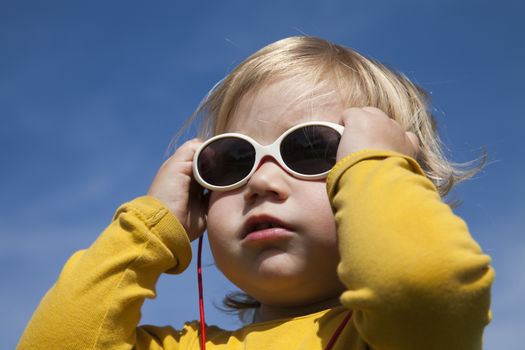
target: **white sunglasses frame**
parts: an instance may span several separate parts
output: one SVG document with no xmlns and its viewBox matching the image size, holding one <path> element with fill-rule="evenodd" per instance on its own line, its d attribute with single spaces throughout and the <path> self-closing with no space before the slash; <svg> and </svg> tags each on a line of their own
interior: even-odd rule
<svg viewBox="0 0 525 350">
<path fill-rule="evenodd" d="M 239 133 L 226 133 L 215 136 L 205 141 L 198 149 L 194 155 L 192 164 L 193 176 L 200 185 L 209 190 L 214 191 L 229 191 L 240 187 L 247 183 L 259 166 L 260 161 L 265 157 L 269 156 L 276 160 L 280 166 L 293 176 L 300 179 L 315 180 L 326 177 L 331 170 L 319 174 L 309 175 L 299 173 L 294 171 L 287 166 L 283 160 L 280 153 L 280 144 L 284 138 L 295 130 L 308 126 L 316 125 L 329 127 L 335 130 L 342 136 L 344 129 L 342 125 L 330 122 L 322 121 L 312 121 L 298 124 L 287 130 L 282 134 L 272 143 L 268 145 L 262 145 L 250 137 Z M 233 184 L 224 186 L 217 186 L 207 183 L 200 175 L 197 165 L 197 161 L 200 154 L 205 147 L 216 140 L 229 137 L 233 137 L 243 139 L 249 142 L 255 148 L 255 159 L 253 167 L 248 174 L 241 180 Z"/>
</svg>

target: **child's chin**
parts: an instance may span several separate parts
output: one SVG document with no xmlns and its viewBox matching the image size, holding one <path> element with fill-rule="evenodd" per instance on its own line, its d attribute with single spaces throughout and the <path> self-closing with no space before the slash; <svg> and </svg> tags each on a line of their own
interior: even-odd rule
<svg viewBox="0 0 525 350">
<path fill-rule="evenodd" d="M 257 274 L 251 277 L 268 284 L 278 286 L 293 284 L 296 280 L 300 279 L 301 274 L 300 267 L 296 263 L 292 261 L 294 259 L 288 253 L 275 249 L 262 252 L 257 258 L 256 263 L 257 264 L 254 268 L 254 273 Z"/>
</svg>

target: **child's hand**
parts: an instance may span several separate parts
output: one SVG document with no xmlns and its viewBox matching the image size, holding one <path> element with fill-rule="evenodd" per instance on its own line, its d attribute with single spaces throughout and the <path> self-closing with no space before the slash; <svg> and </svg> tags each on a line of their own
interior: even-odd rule
<svg viewBox="0 0 525 350">
<path fill-rule="evenodd" d="M 148 192 L 148 195 L 155 197 L 164 203 L 179 220 L 184 227 L 191 241 L 199 237 L 204 231 L 206 227 L 206 215 L 207 205 L 206 200 L 203 196 L 203 189 L 194 179 L 192 173 L 192 162 L 194 154 L 202 142 L 196 138 L 188 141 L 178 148 L 174 154 L 161 166 Z"/>
<path fill-rule="evenodd" d="M 349 108 L 343 112 L 343 123 L 345 127 L 340 143 L 337 154 L 337 161 L 351 153 L 365 149 L 386 150 L 395 151 L 409 156 L 416 159 L 419 151 L 419 142 L 417 136 L 411 132 L 405 132 L 399 124 L 394 120 L 388 117 L 384 112 L 377 108 L 373 107 L 365 107 L 361 108 Z"/>
</svg>

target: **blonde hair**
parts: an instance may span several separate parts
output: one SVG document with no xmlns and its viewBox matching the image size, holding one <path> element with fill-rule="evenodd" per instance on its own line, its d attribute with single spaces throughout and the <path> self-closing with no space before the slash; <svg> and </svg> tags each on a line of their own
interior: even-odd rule
<svg viewBox="0 0 525 350">
<path fill-rule="evenodd" d="M 263 88 L 270 80 L 291 78 L 311 82 L 314 86 L 328 82 L 335 88 L 347 107 L 357 107 L 372 106 L 380 109 L 397 122 L 406 130 L 416 134 L 420 142 L 420 152 L 417 160 L 427 176 L 435 185 L 441 197 L 449 193 L 454 185 L 473 176 L 484 166 L 486 158 L 485 152 L 479 159 L 464 163 L 454 163 L 446 159 L 443 150 L 443 145 L 438 135 L 435 119 L 431 113 L 429 95 L 421 88 L 413 83 L 404 75 L 372 59 L 365 57 L 353 50 L 319 38 L 302 36 L 286 38 L 273 43 L 256 52 L 238 65 L 235 69 L 216 85 L 204 99 L 187 123 L 191 124 L 198 117 L 202 117 L 199 136 L 204 139 L 225 132 L 242 98 Z M 240 309 L 256 307 L 256 303 L 239 294 L 226 298 L 224 303 L 227 308 Z"/>
</svg>

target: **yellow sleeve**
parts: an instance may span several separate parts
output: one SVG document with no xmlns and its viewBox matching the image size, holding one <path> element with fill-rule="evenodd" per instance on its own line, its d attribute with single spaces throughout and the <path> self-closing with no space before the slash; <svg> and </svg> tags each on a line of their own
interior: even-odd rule
<svg viewBox="0 0 525 350">
<path fill-rule="evenodd" d="M 336 164 L 326 183 L 337 223 L 341 258 L 338 274 L 348 289 L 341 296 L 342 305 L 354 310 L 353 321 L 361 337 L 375 350 L 428 350 L 435 349 L 460 350 L 481 349 L 483 330 L 490 320 L 490 288 L 494 278 L 489 256 L 485 255 L 470 235 L 466 224 L 441 199 L 435 187 L 412 158 L 393 152 L 363 150 L 350 155 Z"/>
<path fill-rule="evenodd" d="M 19 342 L 17 349 L 24 350 L 75 349 L 130 349 L 136 345 L 142 350 L 141 344 L 148 344 L 148 348 L 156 349 L 159 341 L 145 329 L 136 328 L 140 318 L 140 310 L 145 298 L 155 298 L 155 285 L 161 273 L 180 273 L 189 265 L 191 258 L 191 247 L 186 232 L 174 215 L 157 200 L 152 197 L 141 197 L 119 207 L 111 224 L 89 249 L 75 253 L 65 265 L 56 284 L 49 290 L 39 305 Z"/>
</svg>

